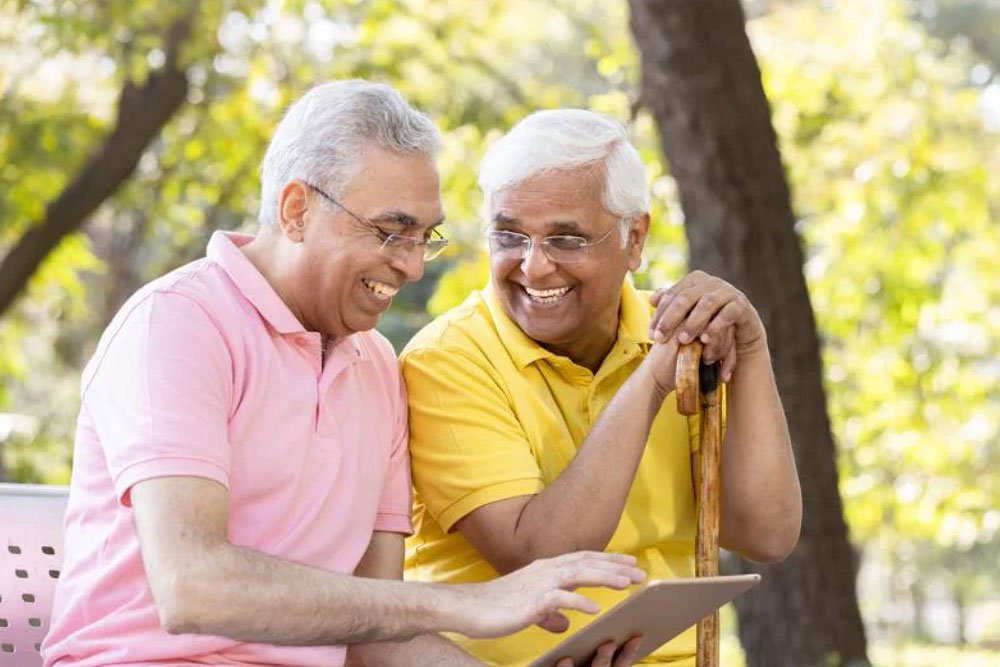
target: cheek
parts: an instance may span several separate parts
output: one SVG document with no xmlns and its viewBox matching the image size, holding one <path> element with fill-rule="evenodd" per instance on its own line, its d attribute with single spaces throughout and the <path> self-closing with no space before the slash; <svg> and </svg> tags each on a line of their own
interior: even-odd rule
<svg viewBox="0 0 1000 667">
<path fill-rule="evenodd" d="M 519 260 L 505 259 L 496 259 L 491 256 L 490 261 L 490 274 L 491 278 L 498 287 L 501 286 L 502 281 L 506 280 L 515 270 L 519 264 Z"/>
<path fill-rule="evenodd" d="M 599 266 L 592 269 L 588 267 L 580 267 L 574 270 L 570 277 L 577 284 L 582 306 L 600 308 L 601 304 L 613 299 L 614 295 L 617 291 L 624 274 L 618 275 L 617 268 L 613 270 L 609 267 Z"/>
</svg>

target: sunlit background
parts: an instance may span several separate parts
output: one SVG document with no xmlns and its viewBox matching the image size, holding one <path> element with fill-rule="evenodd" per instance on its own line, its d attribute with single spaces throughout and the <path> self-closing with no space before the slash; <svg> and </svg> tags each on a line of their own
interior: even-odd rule
<svg viewBox="0 0 1000 667">
<path fill-rule="evenodd" d="M 1000 3 L 992 0 L 762 0 L 745 3 L 747 28 L 762 71 L 806 253 L 805 272 L 821 335 L 829 414 L 839 450 L 840 486 L 851 537 L 861 556 L 858 593 L 874 665 L 1000 665 L 1000 272 Z M 438 123 L 447 144 L 440 163 L 450 249 L 418 285 L 405 289 L 379 327 L 399 349 L 419 327 L 484 283 L 486 272 L 474 168 L 488 143 L 532 109 L 585 106 L 626 121 L 646 162 L 655 205 L 647 268 L 635 278 L 643 286 L 664 286 L 684 274 L 687 259 L 683 212 L 650 115 L 637 102 L 640 56 L 630 33 L 626 0 L 408 0 L 261 2 L 244 0 L 203 6 L 178 55 L 189 71 L 186 99 L 145 149 L 134 172 L 75 227 L 68 229 L 0 320 L 0 480 L 67 484 L 81 369 L 120 303 L 145 282 L 200 255 L 214 229 L 255 230 L 259 162 L 281 110 L 313 84 L 333 78 L 360 77 L 389 82 Z M 169 60 L 164 34 L 180 4 L 147 0 L 94 2 L 0 0 L 0 256 L 6 255 L 37 224 L 119 123 L 118 100 L 126 81 L 142 82 Z M 725 618 L 724 665 L 740 665 L 742 660 L 731 611 Z M 22 283 L 5 268 L 0 284 Z"/>
</svg>

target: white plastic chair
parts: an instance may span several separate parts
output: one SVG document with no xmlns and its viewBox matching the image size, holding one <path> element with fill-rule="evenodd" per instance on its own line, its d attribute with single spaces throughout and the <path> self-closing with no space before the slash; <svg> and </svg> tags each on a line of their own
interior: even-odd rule
<svg viewBox="0 0 1000 667">
<path fill-rule="evenodd" d="M 68 487 L 9 484 L 0 484 L 0 667 L 37 667 L 42 664 L 39 648 L 45 634 L 48 630 L 54 591 L 62 564 L 63 522 L 68 494 Z"/>
</svg>

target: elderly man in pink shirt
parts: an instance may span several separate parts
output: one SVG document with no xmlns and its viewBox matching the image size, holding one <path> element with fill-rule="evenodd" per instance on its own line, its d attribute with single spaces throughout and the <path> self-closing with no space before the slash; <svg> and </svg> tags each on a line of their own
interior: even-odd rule
<svg viewBox="0 0 1000 667">
<path fill-rule="evenodd" d="M 444 249 L 438 175 L 433 161 L 441 139 L 432 123 L 387 86 L 351 81 L 319 85 L 290 108 L 273 138 L 262 165 L 261 232 L 255 237 L 219 232 L 211 238 L 206 257 L 149 283 L 128 301 L 108 327 L 84 373 L 65 537 L 65 565 L 56 595 L 51 631 L 42 647 L 46 665 L 200 664 L 341 665 L 348 656 L 361 662 L 410 665 L 479 664 L 436 633 L 450 631 L 481 637 L 504 635 L 536 623 L 556 632 L 568 624 L 560 610 L 598 611 L 572 589 L 590 585 L 622 588 L 643 578 L 629 556 L 581 553 L 538 562 L 491 583 L 449 586 L 402 583 L 403 536 L 411 532 L 406 400 L 392 348 L 373 328 L 401 286 L 421 278 L 424 262 Z"/>
</svg>

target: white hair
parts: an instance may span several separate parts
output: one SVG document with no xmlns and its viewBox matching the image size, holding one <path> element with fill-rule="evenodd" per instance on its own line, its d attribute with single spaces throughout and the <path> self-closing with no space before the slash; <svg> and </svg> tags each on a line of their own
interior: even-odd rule
<svg viewBox="0 0 1000 667">
<path fill-rule="evenodd" d="M 365 146 L 369 144 L 400 154 L 436 157 L 441 145 L 441 134 L 428 117 L 410 106 L 396 90 L 387 85 L 358 80 L 346 80 L 317 85 L 290 106 L 273 135 L 261 166 L 261 205 L 259 220 L 263 226 L 277 225 L 279 193 L 288 182 L 298 179 L 323 188 L 335 197 L 341 196 L 358 171 Z"/>
<path fill-rule="evenodd" d="M 635 218 L 649 212 L 650 200 L 644 166 L 638 152 L 630 142 L 626 128 L 616 120 L 590 111 L 577 109 L 536 111 L 519 122 L 487 151 L 480 167 L 479 184 L 484 196 L 483 212 L 486 224 L 490 224 L 493 215 L 492 204 L 497 194 L 530 178 L 547 172 L 572 170 L 589 166 L 603 167 L 605 181 L 601 200 L 607 211 L 621 220 L 622 245 L 627 243 L 628 233 Z"/>
</svg>

